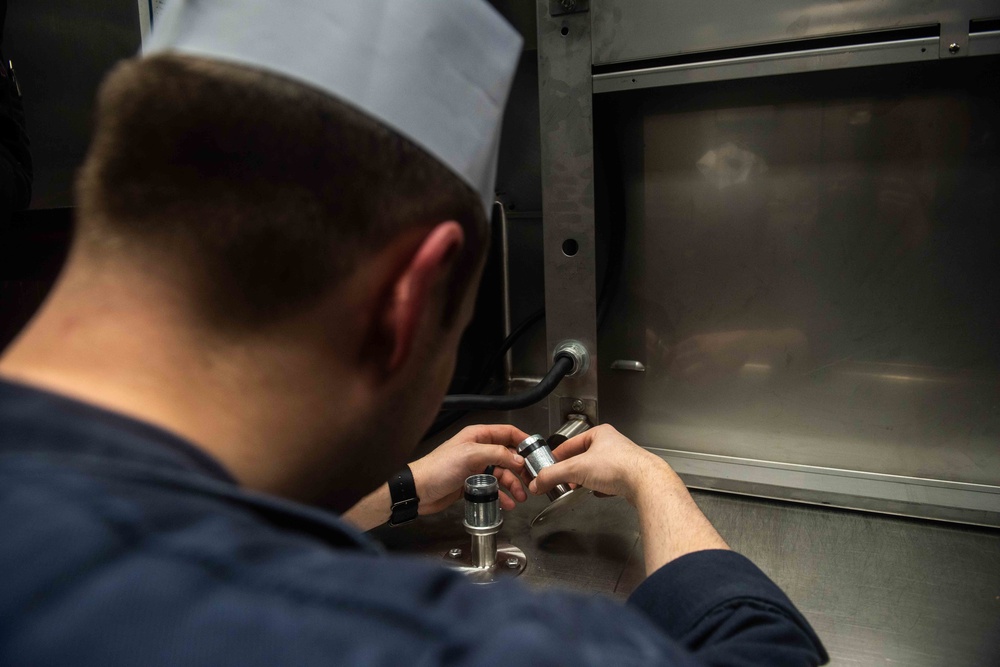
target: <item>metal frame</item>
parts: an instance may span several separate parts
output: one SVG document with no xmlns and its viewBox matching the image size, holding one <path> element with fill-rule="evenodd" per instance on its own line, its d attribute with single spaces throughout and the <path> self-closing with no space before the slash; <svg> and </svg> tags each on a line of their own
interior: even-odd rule
<svg viewBox="0 0 1000 667">
<path fill-rule="evenodd" d="M 548 350 L 552 353 L 564 340 L 575 339 L 587 347 L 591 357 L 590 369 L 578 376 L 564 380 L 548 400 L 550 432 L 557 430 L 570 412 L 585 414 L 597 424 L 597 391 L 596 262 L 594 220 L 594 183 L 590 13 L 578 11 L 551 16 L 549 0 L 538 0 L 539 89 L 540 107 L 545 269 L 545 296 Z M 569 240 L 576 243 L 577 251 L 570 256 L 563 252 L 563 243 Z"/>
<path fill-rule="evenodd" d="M 938 50 L 939 37 L 922 38 L 840 47 L 823 48 L 747 57 L 723 59 L 594 75 L 594 94 L 645 88 L 824 70 L 939 59 Z"/>
<path fill-rule="evenodd" d="M 837 47 L 820 48 L 744 57 L 710 59 L 692 63 L 633 69 L 611 73 L 594 74 L 593 94 L 676 85 L 868 66 L 938 60 L 941 40 L 938 36 Z M 968 56 L 976 56 L 1000 53 L 1000 30 L 967 35 Z"/>
<path fill-rule="evenodd" d="M 987 526 L 1000 526 L 1000 487 L 988 485 L 904 476 L 681 451 L 646 446 L 668 462 L 690 487 L 808 503 Z"/>
<path fill-rule="evenodd" d="M 600 65 L 766 44 L 788 43 L 791 51 L 795 41 L 898 30 L 906 27 L 938 26 L 938 57 L 948 59 L 970 55 L 970 20 L 998 19 L 1000 11 L 995 0 L 883 0 L 876 2 L 831 3 L 820 0 L 763 0 L 752 3 L 736 3 L 713 0 L 594 0 L 591 12 L 593 16 L 593 63 Z"/>
</svg>

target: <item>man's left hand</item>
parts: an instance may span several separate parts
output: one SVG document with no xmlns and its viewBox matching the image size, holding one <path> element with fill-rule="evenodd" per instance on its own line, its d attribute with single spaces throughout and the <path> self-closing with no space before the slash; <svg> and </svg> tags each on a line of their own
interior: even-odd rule
<svg viewBox="0 0 1000 667">
<path fill-rule="evenodd" d="M 469 476 L 482 473 L 488 466 L 496 466 L 494 473 L 504 493 L 499 494 L 502 509 L 510 510 L 528 498 L 522 482 L 524 473 L 524 460 L 515 451 L 516 445 L 529 435 L 511 425 L 470 425 L 422 458 L 409 464 L 414 477 L 419 503 L 419 515 L 425 515 L 435 513 L 446 508 L 462 496 L 465 479 Z"/>
</svg>

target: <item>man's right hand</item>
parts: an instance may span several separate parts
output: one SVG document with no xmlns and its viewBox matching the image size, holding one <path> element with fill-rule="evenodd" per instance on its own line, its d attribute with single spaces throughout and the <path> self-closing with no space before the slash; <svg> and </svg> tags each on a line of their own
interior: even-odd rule
<svg viewBox="0 0 1000 667">
<path fill-rule="evenodd" d="M 600 425 L 568 440 L 553 451 L 557 464 L 541 470 L 537 478 L 528 487 L 535 494 L 545 493 L 560 483 L 570 483 L 579 485 L 605 496 L 622 496 L 634 506 L 641 486 L 645 483 L 666 479 L 672 484 L 683 484 L 667 463 L 657 456 L 637 445 L 609 425 Z"/>
<path fill-rule="evenodd" d="M 647 575 L 668 562 L 688 553 L 708 549 L 728 549 L 727 545 L 697 506 L 680 478 L 663 459 L 637 445 L 609 425 L 601 425 L 563 443 L 554 452 L 557 463 L 542 470 L 528 488 L 532 493 L 543 494 L 559 483 L 577 484 L 603 495 L 621 495 L 637 509 L 642 533 Z"/>
</svg>

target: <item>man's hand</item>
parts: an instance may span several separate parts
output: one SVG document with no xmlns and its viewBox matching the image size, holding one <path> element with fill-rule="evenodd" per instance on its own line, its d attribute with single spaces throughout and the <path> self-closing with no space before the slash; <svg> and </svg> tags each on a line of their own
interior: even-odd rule
<svg viewBox="0 0 1000 667">
<path fill-rule="evenodd" d="M 609 425 L 601 425 L 563 443 L 552 454 L 559 463 L 542 470 L 538 476 L 529 486 L 532 493 L 541 494 L 550 490 L 559 483 L 570 483 L 582 486 L 604 496 L 622 496 L 634 505 L 641 484 L 650 477 L 667 479 L 670 485 L 684 485 L 667 463 L 652 453 L 641 448 Z"/>
<path fill-rule="evenodd" d="M 542 470 L 529 487 L 533 494 L 545 493 L 559 483 L 579 484 L 601 495 L 621 495 L 638 510 L 647 575 L 668 562 L 688 553 L 708 549 L 729 549 L 726 544 L 697 506 L 680 478 L 664 460 L 635 444 L 608 425 L 601 425 L 563 443 L 554 452 L 557 463 Z"/>
<path fill-rule="evenodd" d="M 482 473 L 487 466 L 497 466 L 494 472 L 504 493 L 500 493 L 500 505 L 508 511 L 528 498 L 521 480 L 527 481 L 523 458 L 513 448 L 529 435 L 510 425 L 479 425 L 467 427 L 424 457 L 409 464 L 419 499 L 419 515 L 425 515 L 441 511 L 462 496 L 465 480 L 468 476 Z M 362 530 L 369 530 L 386 522 L 390 518 L 391 503 L 388 485 L 384 484 L 343 514 L 343 518 Z"/>
<path fill-rule="evenodd" d="M 424 457 L 410 464 L 419 498 L 419 513 L 423 515 L 435 513 L 446 508 L 462 496 L 465 480 L 468 476 L 482 473 L 487 466 L 498 466 L 494 472 L 501 488 L 508 493 L 500 493 L 500 503 L 503 509 L 510 510 L 528 498 L 521 482 L 521 477 L 524 472 L 524 460 L 515 452 L 516 445 L 529 435 L 510 425 L 477 425 L 467 427 Z"/>
</svg>

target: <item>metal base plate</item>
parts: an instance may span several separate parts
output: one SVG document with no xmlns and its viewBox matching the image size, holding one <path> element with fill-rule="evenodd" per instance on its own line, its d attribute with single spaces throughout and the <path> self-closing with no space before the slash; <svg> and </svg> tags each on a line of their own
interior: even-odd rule
<svg viewBox="0 0 1000 667">
<path fill-rule="evenodd" d="M 522 550 L 508 543 L 498 544 L 495 566 L 488 568 L 478 568 L 472 563 L 470 550 L 468 544 L 459 549 L 461 555 L 453 556 L 454 549 L 444 554 L 443 558 L 448 566 L 459 571 L 467 576 L 473 583 L 482 584 L 493 583 L 502 579 L 515 577 L 521 574 L 526 568 L 527 558 Z"/>
<path fill-rule="evenodd" d="M 531 520 L 530 526 L 540 525 L 559 515 L 575 506 L 591 495 L 591 491 L 587 489 L 579 488 L 571 490 L 553 501 Z"/>
</svg>

